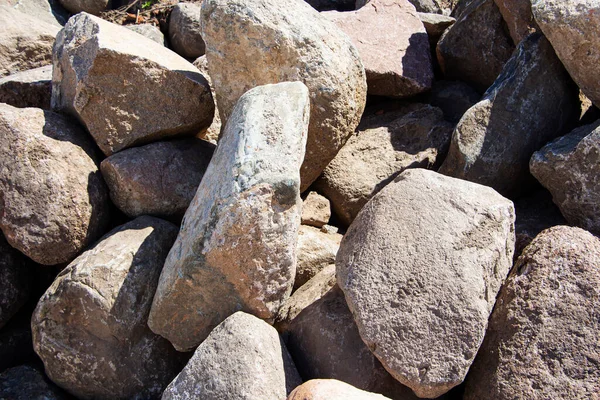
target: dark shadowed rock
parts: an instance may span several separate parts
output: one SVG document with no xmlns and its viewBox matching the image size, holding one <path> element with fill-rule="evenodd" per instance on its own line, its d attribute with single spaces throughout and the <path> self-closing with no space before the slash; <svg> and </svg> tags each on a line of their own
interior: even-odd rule
<svg viewBox="0 0 600 400">
<path fill-rule="evenodd" d="M 195 59 L 205 54 L 205 44 L 202 38 L 200 21 L 201 3 L 177 3 L 170 14 L 168 31 L 169 33 L 169 40 L 173 50 L 183 57 Z"/>
<path fill-rule="evenodd" d="M 355 9 L 355 0 L 303 0 L 314 8 L 319 11 L 329 11 L 333 10 L 342 11 L 351 11 Z"/>
<path fill-rule="evenodd" d="M 495 309 L 491 316 L 485 340 L 468 376 L 464 399 L 468 400 L 491 399 L 505 400 L 512 399 L 593 399 L 597 397 L 600 386 L 600 333 L 597 326 L 600 303 L 600 240 L 589 233 L 578 228 L 558 226 L 543 232 L 532 241 L 519 258 L 498 297 Z"/>
<path fill-rule="evenodd" d="M 13 400 L 67 400 L 68 397 L 57 387 L 47 380 L 42 372 L 31 366 L 27 365 L 12 368 L 0 374 L 0 399 Z"/>
<path fill-rule="evenodd" d="M 70 12 L 76 14 L 82 12 L 98 15 L 102 12 L 109 9 L 114 1 L 112 0 L 58 0 L 62 6 Z"/>
<path fill-rule="evenodd" d="M 436 81 L 429 96 L 429 101 L 432 106 L 440 108 L 443 111 L 445 119 L 456 124 L 467 110 L 477 103 L 481 99 L 481 95 L 466 83 L 458 81 L 445 81 Z"/>
<path fill-rule="evenodd" d="M 209 126 L 213 117 L 214 105 L 207 81 L 192 64 L 161 45 L 134 32 L 85 13 L 81 13 L 71 18 L 57 37 L 53 57 L 53 81 L 52 108 L 75 116 L 86 126 L 100 148 L 108 156 L 125 148 L 178 135 L 193 135 Z"/>
<path fill-rule="evenodd" d="M 197 349 L 182 372 L 171 382 L 162 396 L 162 400 L 215 399 L 268 400 L 284 400 L 293 389 L 302 382 L 291 358 L 276 330 L 265 322 L 249 314 L 237 311 L 216 327 Z"/>
<path fill-rule="evenodd" d="M 359 214 L 344 237 L 336 259 L 337 279 L 356 321 L 361 338 L 389 372 L 402 383 L 412 388 L 419 397 L 432 398 L 443 394 L 463 381 L 484 337 L 488 318 L 493 308 L 496 295 L 511 266 L 514 248 L 514 210 L 512 202 L 502 197 L 491 188 L 448 177 L 423 169 L 412 169 L 404 172 L 371 199 Z"/>
<path fill-rule="evenodd" d="M 500 11 L 506 24 L 515 45 L 517 45 L 530 34 L 539 29 L 534 19 L 531 8 L 531 0 L 494 0 Z"/>
<path fill-rule="evenodd" d="M 453 134 L 448 155 L 440 169 L 441 173 L 492 187 L 504 195 L 514 195 L 526 189 L 532 180 L 529 170 L 529 160 L 532 154 L 545 143 L 561 134 L 577 121 L 579 114 L 577 89 L 555 54 L 549 42 L 540 34 L 533 34 L 521 43 L 495 83 L 486 93 L 481 101 L 467 111 L 458 124 Z"/>
<path fill-rule="evenodd" d="M 32 318 L 33 341 L 35 350 L 44 363 L 46 372 L 53 381 L 79 398 L 86 399 L 107 398 L 156 399 L 181 368 L 183 360 L 168 341 L 152 333 L 147 326 L 147 318 L 164 261 L 177 233 L 177 226 L 153 217 L 139 217 L 104 236 L 96 245 L 73 261 L 56 279 L 40 300 Z"/>
<path fill-rule="evenodd" d="M 448 28 L 456 22 L 455 18 L 443 15 L 433 13 L 429 13 L 419 12 L 418 14 L 419 18 L 423 24 L 429 37 L 429 42 L 434 46 L 436 46 L 439 39 L 447 28 Z"/>
<path fill-rule="evenodd" d="M 29 270 L 25 257 L 7 243 L 3 235 L 0 232 L 0 329 L 2 329 L 28 299 L 30 287 L 29 275 L 32 271 Z"/>
<path fill-rule="evenodd" d="M 70 261 L 87 246 L 105 232 L 108 221 L 108 195 L 94 156 L 95 149 L 90 139 L 81 128 L 59 114 L 34 108 L 19 109 L 5 104 L 0 105 L 0 226 L 7 240 L 11 245 L 38 263 L 52 265 Z"/>
<path fill-rule="evenodd" d="M 19 108 L 32 107 L 46 109 L 50 109 L 52 70 L 52 66 L 49 65 L 29 70 L 18 72 L 0 79 L 0 103 L 5 103 Z"/>
<path fill-rule="evenodd" d="M 120 210 L 130 217 L 134 217 L 146 214 L 171 219 L 181 219 L 193 198 L 211 159 L 214 149 L 214 145 L 195 138 L 184 139 L 165 142 L 158 142 L 139 147 L 124 150 L 105 159 L 101 164 L 101 170 L 109 189 L 111 199 Z"/>
</svg>

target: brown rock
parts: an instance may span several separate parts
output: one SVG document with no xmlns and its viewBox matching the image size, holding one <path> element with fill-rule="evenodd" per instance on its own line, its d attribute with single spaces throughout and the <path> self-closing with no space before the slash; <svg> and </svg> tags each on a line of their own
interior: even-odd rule
<svg viewBox="0 0 600 400">
<path fill-rule="evenodd" d="M 427 33 L 413 5 L 407 0 L 372 0 L 366 5 L 354 12 L 329 12 L 323 14 L 337 24 L 351 39 L 358 51 L 365 67 L 369 94 L 400 97 L 409 97 L 430 89 L 433 79 L 433 74 Z"/>
<path fill-rule="evenodd" d="M 323 232 L 313 227 L 301 225 L 299 229 L 298 238 L 297 256 L 296 275 L 294 285 L 294 290 L 298 289 L 329 264 L 333 264 L 343 235 L 336 233 L 331 233 Z"/>
<path fill-rule="evenodd" d="M 209 126 L 213 116 L 214 105 L 206 80 L 192 64 L 159 44 L 125 28 L 81 12 L 69 20 L 64 29 L 58 34 L 54 51 L 52 107 L 75 116 L 86 126 L 100 148 L 108 156 L 125 148 L 178 135 L 194 135 Z"/>
<path fill-rule="evenodd" d="M 419 18 L 423 24 L 427 33 L 429 37 L 430 44 L 432 44 L 435 46 L 446 29 L 453 25 L 456 21 L 456 19 L 452 17 L 433 13 L 427 13 L 419 12 L 418 14 Z"/>
<path fill-rule="evenodd" d="M 183 57 L 195 59 L 205 54 L 205 44 L 202 38 L 200 21 L 201 7 L 201 3 L 179 3 L 174 6 L 169 18 L 169 25 L 168 30 L 170 43 L 172 47 L 177 53 Z"/>
<path fill-rule="evenodd" d="M 313 379 L 296 388 L 286 400 L 331 400 L 335 399 L 354 400 L 383 400 L 387 398 L 381 395 L 363 391 L 345 383 L 332 379 Z"/>
<path fill-rule="evenodd" d="M 116 206 L 129 217 L 135 217 L 146 214 L 171 219 L 181 219 L 193 198 L 205 172 L 214 151 L 214 145 L 195 138 L 184 139 L 165 142 L 157 142 L 142 146 L 124 150 L 105 159 L 101 164 L 101 171 L 109 189 L 111 199 Z"/>
<path fill-rule="evenodd" d="M 95 160 L 93 143 L 82 129 L 59 114 L 32 108 L 19 109 L 5 104 L 0 104 L 0 214 L 0 226 L 9 244 L 40 264 L 53 265 L 70 261 L 105 231 L 108 214 L 108 194 Z"/>
<path fill-rule="evenodd" d="M 303 202 L 301 220 L 302 224 L 313 226 L 320 228 L 328 223 L 331 215 L 330 203 L 328 199 L 311 190 Z"/>
<path fill-rule="evenodd" d="M 5 103 L 19 108 L 33 107 L 45 109 L 50 109 L 52 70 L 52 66 L 48 65 L 39 68 L 18 72 L 0 79 L 0 103 Z"/>
<path fill-rule="evenodd" d="M 508 29 L 515 45 L 517 45 L 530 34 L 540 29 L 539 28 L 533 17 L 531 6 L 531 0 L 494 0 L 500 11 L 508 27 Z"/>
<path fill-rule="evenodd" d="M 286 81 L 301 81 L 309 88 L 311 113 L 306 153 L 301 172 L 301 191 L 306 190 L 338 152 L 357 126 L 365 105 L 366 95 L 366 83 L 364 69 L 357 51 L 348 38 L 335 25 L 305 3 L 297 0 L 204 0 L 202 7 L 202 27 L 210 73 L 214 82 L 221 119 L 227 121 L 239 97 L 249 89 L 261 85 Z"/>
<path fill-rule="evenodd" d="M 205 130 L 199 133 L 197 137 L 212 143 L 216 144 L 218 141 L 222 127 L 222 123 L 218 109 L 216 103 L 216 96 L 212 80 L 209 75 L 207 57 L 204 55 L 195 60 L 193 64 L 202 74 L 206 78 L 211 90 L 212 97 L 215 102 L 215 111 L 213 120 L 210 126 Z"/>
<path fill-rule="evenodd" d="M 480 92 L 484 92 L 496 79 L 515 48 L 509 35 L 505 32 L 503 19 L 498 8 L 493 0 L 473 0 L 457 18 L 457 22 L 447 30 L 438 42 L 437 51 L 437 58 L 446 79 L 463 81 L 471 85 Z"/>
<path fill-rule="evenodd" d="M 73 14 L 84 12 L 96 15 L 98 15 L 102 12 L 107 10 L 111 7 L 113 0 L 59 0 L 62 6 Z"/>
<path fill-rule="evenodd" d="M 600 240 L 589 233 L 578 228 L 559 226 L 543 231 L 527 248 L 519 258 L 498 297 L 485 339 L 468 376 L 465 392 L 465 400 L 484 399 L 594 399 L 598 396 L 600 385 L 600 335 L 597 324 L 600 305 Z"/>
</svg>

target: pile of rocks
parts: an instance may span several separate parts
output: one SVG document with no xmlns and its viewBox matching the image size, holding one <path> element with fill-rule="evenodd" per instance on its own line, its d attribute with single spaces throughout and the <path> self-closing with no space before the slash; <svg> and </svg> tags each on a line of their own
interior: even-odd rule
<svg viewBox="0 0 600 400">
<path fill-rule="evenodd" d="M 600 93 L 596 77 L 600 63 L 600 6 L 580 0 L 212 0 L 163 5 L 171 10 L 167 26 L 119 25 L 98 17 L 124 4 L 102 0 L 12 0 L 0 6 L 0 286 L 0 399 L 410 399 L 423 398 L 462 399 L 597 398 L 600 386 L 600 192 Z M 139 1 L 123 7 L 143 7 Z"/>
</svg>

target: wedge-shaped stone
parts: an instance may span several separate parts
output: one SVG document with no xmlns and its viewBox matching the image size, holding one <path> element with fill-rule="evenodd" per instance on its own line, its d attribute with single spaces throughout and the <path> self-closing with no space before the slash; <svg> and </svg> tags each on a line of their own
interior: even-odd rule
<svg viewBox="0 0 600 400">
<path fill-rule="evenodd" d="M 153 331 L 167 338 L 178 350 L 189 350 L 200 344 L 214 327 L 236 311 L 241 310 L 270 321 L 291 292 L 296 268 L 296 249 L 301 209 L 299 169 L 303 158 L 309 119 L 309 100 L 307 87 L 300 82 L 266 85 L 250 90 L 240 98 L 230 117 L 218 146 L 195 196 L 187 211 L 177 240 L 167 258 L 150 314 L 149 325 Z"/>
</svg>

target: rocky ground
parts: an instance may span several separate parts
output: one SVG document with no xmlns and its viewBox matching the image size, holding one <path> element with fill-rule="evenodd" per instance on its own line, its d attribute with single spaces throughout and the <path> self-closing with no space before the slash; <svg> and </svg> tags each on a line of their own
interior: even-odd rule
<svg viewBox="0 0 600 400">
<path fill-rule="evenodd" d="M 600 399 L 600 110 L 600 3 L 579 0 L 136 0 L 7 0 L 0 8 L 0 399 L 250 399 L 254 400 L 441 399 Z"/>
</svg>

